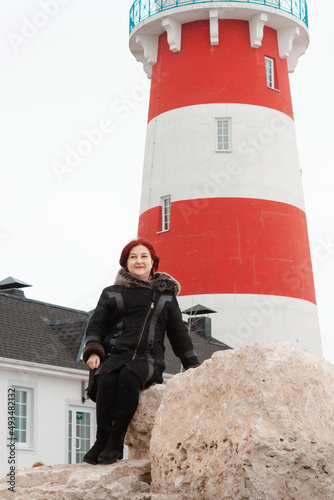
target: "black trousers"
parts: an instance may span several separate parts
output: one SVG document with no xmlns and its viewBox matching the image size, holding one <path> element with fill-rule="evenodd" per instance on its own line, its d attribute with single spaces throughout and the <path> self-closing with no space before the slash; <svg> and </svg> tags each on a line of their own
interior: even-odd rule
<svg viewBox="0 0 334 500">
<path fill-rule="evenodd" d="M 120 439 L 124 439 L 125 434 L 139 403 L 139 392 L 141 387 L 141 383 L 138 377 L 124 367 L 123 366 L 120 370 L 98 375 L 97 380 L 97 392 L 96 405 L 97 425 L 98 429 L 108 430 L 113 426 L 113 431 Z"/>
</svg>

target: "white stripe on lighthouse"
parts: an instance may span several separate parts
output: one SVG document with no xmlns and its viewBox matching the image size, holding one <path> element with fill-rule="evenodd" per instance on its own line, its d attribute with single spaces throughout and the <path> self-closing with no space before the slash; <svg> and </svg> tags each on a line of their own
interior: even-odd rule
<svg viewBox="0 0 334 500">
<path fill-rule="evenodd" d="M 170 194 L 173 202 L 198 198 L 237 197 L 263 199 L 287 203 L 304 210 L 303 194 L 297 148 L 294 121 L 283 113 L 266 107 L 241 104 L 222 104 L 217 103 L 191 106 L 171 110 L 156 117 L 148 124 L 145 153 L 140 214 L 161 204 L 160 197 Z M 231 118 L 231 152 L 216 152 L 216 118 Z"/>
<path fill-rule="evenodd" d="M 267 295 L 245 294 L 210 294 L 206 295 L 180 296 L 178 300 L 182 310 L 190 308 L 197 304 L 203 304 L 219 313 L 210 315 L 214 337 L 232 347 L 237 348 L 248 344 L 259 343 L 264 344 L 279 341 L 299 343 L 300 347 L 316 354 L 322 355 L 322 351 L 320 335 L 315 334 L 319 329 L 317 306 L 309 301 L 287 297 Z"/>
</svg>

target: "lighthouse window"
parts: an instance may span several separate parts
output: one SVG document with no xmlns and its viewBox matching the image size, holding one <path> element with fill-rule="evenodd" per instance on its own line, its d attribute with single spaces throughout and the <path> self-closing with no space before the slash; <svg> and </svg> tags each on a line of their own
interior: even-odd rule
<svg viewBox="0 0 334 500">
<path fill-rule="evenodd" d="M 267 84 L 268 88 L 273 89 L 275 89 L 274 67 L 274 59 L 267 57 L 265 57 L 265 64 L 266 72 Z"/>
<path fill-rule="evenodd" d="M 230 123 L 230 119 L 228 118 L 218 118 L 220 119 L 216 119 L 216 130 L 217 136 L 216 134 L 217 139 L 216 150 L 219 151 L 223 151 L 227 152 L 231 150 L 231 142 Z"/>
<path fill-rule="evenodd" d="M 170 228 L 171 205 L 171 196 L 167 196 L 162 198 L 162 231 L 168 231 Z"/>
</svg>

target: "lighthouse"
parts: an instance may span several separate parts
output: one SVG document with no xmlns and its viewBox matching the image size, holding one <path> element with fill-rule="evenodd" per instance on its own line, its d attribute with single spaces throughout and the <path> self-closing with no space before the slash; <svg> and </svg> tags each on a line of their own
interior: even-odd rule
<svg viewBox="0 0 334 500">
<path fill-rule="evenodd" d="M 297 342 L 302 348 L 317 354 L 322 353 L 308 234 L 289 80 L 289 73 L 294 71 L 299 57 L 304 54 L 309 43 L 307 4 L 305 0 L 239 0 L 227 1 L 169 0 L 135 0 L 130 10 L 130 50 L 151 80 L 138 235 L 152 242 L 161 258 L 162 269 L 175 277 L 181 284 L 180 304 L 182 310 L 200 305 L 216 312 L 212 317 L 212 336 L 235 348 L 259 342 L 264 344 L 276 341 Z"/>
</svg>

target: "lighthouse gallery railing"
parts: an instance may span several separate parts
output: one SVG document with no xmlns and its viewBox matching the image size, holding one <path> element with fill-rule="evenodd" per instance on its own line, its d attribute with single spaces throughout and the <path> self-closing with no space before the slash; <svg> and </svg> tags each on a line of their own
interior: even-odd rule
<svg viewBox="0 0 334 500">
<path fill-rule="evenodd" d="M 308 13 L 306 0 L 135 0 L 135 1 L 130 9 L 130 32 L 142 21 L 160 12 L 186 5 L 204 3 L 212 3 L 212 4 L 225 2 L 232 3 L 257 4 L 275 8 L 291 14 L 298 18 L 308 26 Z"/>
</svg>

